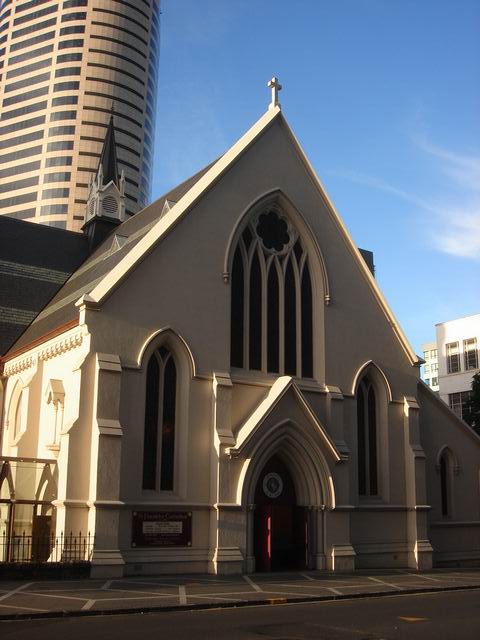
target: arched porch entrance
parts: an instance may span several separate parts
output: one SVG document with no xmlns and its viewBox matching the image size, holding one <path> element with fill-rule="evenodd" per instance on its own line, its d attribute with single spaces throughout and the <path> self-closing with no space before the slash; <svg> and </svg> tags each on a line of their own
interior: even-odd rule
<svg viewBox="0 0 480 640">
<path fill-rule="evenodd" d="M 251 438 L 232 453 L 243 458 L 237 493 L 239 503 L 245 506 L 247 519 L 246 557 L 245 568 L 246 572 L 309 568 L 323 569 L 326 565 L 326 513 L 335 507 L 334 489 L 330 465 L 340 461 L 340 456 L 319 423 L 297 422 L 292 419 L 286 419 L 256 433 L 256 437 Z M 278 478 L 269 474 L 277 474 L 281 479 L 282 489 L 280 493 Z"/>
<path fill-rule="evenodd" d="M 307 508 L 297 504 L 297 498 L 294 484 L 287 467 L 278 455 L 274 455 L 266 463 L 258 478 L 255 493 L 254 532 L 254 550 L 256 561 L 256 570 L 262 572 L 299 569 L 306 569 L 309 564 L 312 528 L 309 521 L 309 512 Z"/>
</svg>

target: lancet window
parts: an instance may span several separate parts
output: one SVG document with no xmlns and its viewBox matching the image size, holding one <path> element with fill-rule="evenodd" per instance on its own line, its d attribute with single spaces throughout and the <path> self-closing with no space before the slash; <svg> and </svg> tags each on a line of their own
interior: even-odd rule
<svg viewBox="0 0 480 640">
<path fill-rule="evenodd" d="M 357 431 L 358 453 L 358 487 L 359 495 L 364 496 L 374 496 L 378 495 L 377 429 L 377 411 L 375 390 L 369 379 L 365 377 L 358 385 L 357 396 Z"/>
<path fill-rule="evenodd" d="M 253 216 L 241 234 L 234 254 L 231 272 L 231 366 L 271 373 L 279 373 L 301 377 L 313 377 L 313 321 L 312 284 L 307 253 L 301 238 L 288 219 L 277 206 L 273 205 L 260 213 Z"/>
<path fill-rule="evenodd" d="M 437 463 L 437 468 L 439 472 L 440 478 L 441 512 L 443 517 L 452 517 L 453 513 L 453 489 L 454 475 L 458 473 L 458 466 L 456 459 L 451 450 L 445 447 L 441 453 Z"/>
<path fill-rule="evenodd" d="M 143 489 L 168 491 L 172 491 L 174 486 L 175 431 L 177 394 L 177 370 L 173 356 L 169 350 L 163 346 L 153 353 L 149 360 L 147 367 L 143 467 Z"/>
</svg>

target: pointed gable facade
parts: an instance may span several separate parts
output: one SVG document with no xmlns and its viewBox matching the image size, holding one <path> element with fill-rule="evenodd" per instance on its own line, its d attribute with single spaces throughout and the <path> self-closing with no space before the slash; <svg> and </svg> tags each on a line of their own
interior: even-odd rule
<svg viewBox="0 0 480 640">
<path fill-rule="evenodd" d="M 315 568 L 339 571 L 367 567 L 429 568 L 433 563 L 479 559 L 478 468 L 480 440 L 419 382 L 419 362 L 364 261 L 277 105 L 273 107 L 222 157 L 186 183 L 115 229 L 79 268 L 6 355 L 2 460 L 21 457 L 48 461 L 55 470 L 55 496 L 51 503 L 51 528 L 55 531 L 89 531 L 94 537 L 92 575 L 204 571 L 223 573 Z M 463 534 L 454 548 L 449 541 L 457 526 Z M 4 502 L 8 501 L 6 480 L 1 486 Z"/>
</svg>

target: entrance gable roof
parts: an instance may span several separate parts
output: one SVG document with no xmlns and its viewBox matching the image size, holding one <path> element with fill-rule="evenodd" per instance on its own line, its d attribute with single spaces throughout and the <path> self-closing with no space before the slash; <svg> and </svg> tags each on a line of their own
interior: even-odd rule
<svg viewBox="0 0 480 640">
<path fill-rule="evenodd" d="M 267 395 L 260 403 L 241 427 L 237 433 L 235 446 L 228 448 L 227 451 L 233 457 L 238 456 L 245 448 L 257 432 L 268 417 L 278 405 L 282 398 L 290 391 L 297 402 L 298 405 L 309 422 L 317 432 L 322 440 L 324 445 L 337 463 L 343 458 L 338 449 L 318 419 L 301 391 L 290 376 L 281 376 L 274 382 Z"/>
</svg>

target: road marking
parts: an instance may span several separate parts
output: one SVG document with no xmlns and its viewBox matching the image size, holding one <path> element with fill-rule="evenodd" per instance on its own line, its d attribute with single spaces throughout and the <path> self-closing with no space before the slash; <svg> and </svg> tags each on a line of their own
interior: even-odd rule
<svg viewBox="0 0 480 640">
<path fill-rule="evenodd" d="M 43 612 L 48 611 L 48 610 L 36 608 L 31 608 L 22 606 L 12 605 L 0 605 L 0 608 L 16 609 L 34 612 Z"/>
<path fill-rule="evenodd" d="M 117 580 L 119 585 L 128 584 L 142 585 L 162 587 L 170 588 L 175 590 L 177 586 L 173 581 L 169 583 L 159 582 L 148 581 L 132 580 Z"/>
<path fill-rule="evenodd" d="M 82 610 L 90 610 L 93 606 L 95 604 L 96 600 L 88 600 L 82 608 Z"/>
<path fill-rule="evenodd" d="M 230 602 L 248 602 L 248 600 L 237 598 L 228 598 L 216 596 L 209 595 L 207 596 L 202 596 L 194 594 L 190 594 L 189 598 L 204 599 L 209 599 L 220 600 Z M 252 592 L 247 592 L 250 593 Z"/>
<path fill-rule="evenodd" d="M 343 595 L 343 593 L 337 589 L 330 587 L 324 587 L 328 590 L 332 592 L 337 595 Z"/>
<path fill-rule="evenodd" d="M 408 575 L 420 578 L 431 581 L 436 582 L 440 582 L 440 580 L 436 578 L 434 578 L 430 576 L 419 574 L 417 574 L 409 572 L 405 572 L 405 575 Z"/>
<path fill-rule="evenodd" d="M 114 602 L 121 602 L 133 600 L 147 600 L 158 599 L 156 600 L 167 599 L 176 600 L 177 596 L 171 595 L 166 596 L 164 595 L 143 595 L 138 597 L 124 597 L 120 598 L 116 597 L 108 598 L 102 598 L 96 601 L 102 603 L 113 601 Z"/>
<path fill-rule="evenodd" d="M 370 580 L 383 585 L 388 586 L 397 590 L 402 590 L 402 588 L 395 584 L 386 582 L 374 577 L 366 577 Z"/>
<path fill-rule="evenodd" d="M 310 581 L 312 581 L 316 582 L 316 579 L 312 577 L 307 574 L 303 573 L 300 573 L 301 576 Z"/>
<path fill-rule="evenodd" d="M 181 605 L 185 605 L 187 604 L 186 587 L 181 585 L 178 587 L 179 593 L 179 602 Z"/>
<path fill-rule="evenodd" d="M 414 617 L 402 616 L 397 617 L 401 620 L 411 623 L 420 622 L 429 620 L 429 618 L 423 617 Z"/>
<path fill-rule="evenodd" d="M 109 580 L 105 582 L 105 583 L 101 588 L 101 590 L 108 590 L 112 584 L 113 582 L 113 580 Z"/>
<path fill-rule="evenodd" d="M 4 595 L 0 597 L 0 601 L 2 601 L 10 597 L 15 594 L 20 592 L 33 585 L 35 583 L 31 582 L 33 583 L 27 583 L 18 587 L 18 588 L 8 592 Z"/>
<path fill-rule="evenodd" d="M 263 589 L 260 587 L 249 578 L 249 576 L 245 575 L 243 575 L 243 579 L 256 591 L 259 592 L 263 592 Z"/>
<path fill-rule="evenodd" d="M 32 591 L 27 591 L 29 592 L 24 592 L 29 595 L 34 595 L 34 596 L 47 598 L 56 599 L 58 598 L 63 599 L 73 600 L 85 602 L 88 599 L 78 597 L 59 595 L 57 594 L 53 595 L 49 593 L 40 593 Z"/>
<path fill-rule="evenodd" d="M 134 589 L 127 589 L 113 588 L 108 590 L 111 594 L 118 593 L 131 593 L 138 594 L 142 595 L 143 594 L 155 596 L 156 595 L 164 597 L 175 597 L 175 592 L 167 593 L 160 593 L 153 591 L 140 590 Z"/>
</svg>

